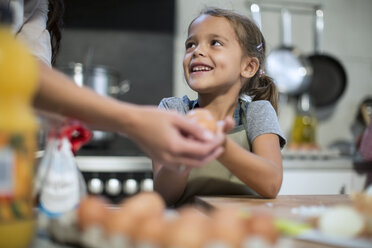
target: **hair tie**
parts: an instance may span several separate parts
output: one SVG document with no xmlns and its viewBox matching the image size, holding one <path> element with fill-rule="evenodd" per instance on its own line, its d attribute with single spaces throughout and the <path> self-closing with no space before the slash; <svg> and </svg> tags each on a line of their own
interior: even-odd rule
<svg viewBox="0 0 372 248">
<path fill-rule="evenodd" d="M 263 69 L 260 69 L 258 73 L 258 77 L 261 78 L 265 73 Z"/>
<path fill-rule="evenodd" d="M 263 50 L 262 49 L 263 43 L 262 42 L 255 48 L 259 51 Z"/>
</svg>

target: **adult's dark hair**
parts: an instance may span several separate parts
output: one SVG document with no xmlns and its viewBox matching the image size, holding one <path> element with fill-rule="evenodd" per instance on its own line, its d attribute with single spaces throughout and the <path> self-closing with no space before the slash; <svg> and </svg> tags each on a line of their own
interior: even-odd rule
<svg viewBox="0 0 372 248">
<path fill-rule="evenodd" d="M 232 26 L 236 34 L 239 43 L 245 56 L 256 57 L 259 61 L 259 67 L 254 76 L 245 82 L 241 90 L 240 94 L 246 94 L 252 97 L 252 101 L 259 100 L 268 100 L 272 105 L 276 112 L 278 107 L 278 92 L 276 86 L 271 78 L 264 74 L 264 70 L 266 47 L 265 40 L 260 30 L 254 22 L 249 18 L 229 10 L 216 8 L 205 8 L 201 13 L 201 15 L 207 15 L 226 18 Z M 192 21 L 190 25 L 191 27 Z"/>
<path fill-rule="evenodd" d="M 60 47 L 60 43 L 62 36 L 61 31 L 63 24 L 64 4 L 63 0 L 49 0 L 49 7 L 47 26 L 47 30 L 49 31 L 51 39 L 52 53 L 52 58 L 51 62 L 53 66 L 54 65 L 56 61 L 56 57 L 58 53 Z"/>
</svg>

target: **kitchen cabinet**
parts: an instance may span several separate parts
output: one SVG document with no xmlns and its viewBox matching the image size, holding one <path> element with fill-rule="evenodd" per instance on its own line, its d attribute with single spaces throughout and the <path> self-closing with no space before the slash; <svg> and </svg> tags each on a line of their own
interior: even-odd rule
<svg viewBox="0 0 372 248">
<path fill-rule="evenodd" d="M 319 195 L 332 194 L 350 193 L 351 189 L 352 173 L 350 170 L 295 170 L 285 170 L 284 174 L 282 187 L 279 194 L 284 195 L 294 195 L 298 194 L 307 195 L 315 194 Z"/>
<path fill-rule="evenodd" d="M 362 173 L 355 170 L 353 161 L 348 158 L 342 158 L 338 159 L 318 160 L 299 159 L 289 160 L 283 159 L 283 166 L 284 171 L 283 176 L 283 181 L 281 189 L 279 193 L 281 195 L 295 195 L 297 194 L 308 195 L 349 194 L 358 191 L 362 191 L 366 185 L 366 181 L 371 172 L 367 170 Z"/>
</svg>

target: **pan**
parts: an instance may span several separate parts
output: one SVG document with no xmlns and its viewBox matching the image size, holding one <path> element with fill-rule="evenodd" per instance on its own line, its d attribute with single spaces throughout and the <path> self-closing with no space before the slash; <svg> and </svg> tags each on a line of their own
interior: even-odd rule
<svg viewBox="0 0 372 248">
<path fill-rule="evenodd" d="M 347 84 L 347 77 L 345 69 L 338 59 L 323 53 L 322 48 L 322 38 L 324 26 L 324 18 L 323 11 L 319 8 L 315 8 L 315 32 L 314 47 L 315 53 L 308 57 L 309 60 L 313 69 L 313 76 L 309 86 L 308 92 L 312 99 L 313 103 L 316 108 L 329 107 L 335 104 L 344 92 Z"/>
<path fill-rule="evenodd" d="M 278 88 L 279 92 L 294 96 L 298 96 L 307 90 L 311 79 L 312 79 L 312 69 L 307 57 L 302 54 L 298 49 L 292 46 L 291 27 L 291 15 L 288 9 L 282 9 L 281 14 L 282 41 L 282 45 L 278 48 L 271 51 L 267 58 L 266 67 L 267 74 L 273 78 Z"/>
</svg>

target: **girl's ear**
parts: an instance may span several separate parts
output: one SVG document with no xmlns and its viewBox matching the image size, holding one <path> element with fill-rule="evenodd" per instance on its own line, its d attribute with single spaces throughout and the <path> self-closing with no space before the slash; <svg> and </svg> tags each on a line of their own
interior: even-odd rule
<svg viewBox="0 0 372 248">
<path fill-rule="evenodd" d="M 254 76 L 259 68 L 259 60 L 255 57 L 247 57 L 242 61 L 241 76 L 245 78 L 250 78 Z"/>
</svg>

